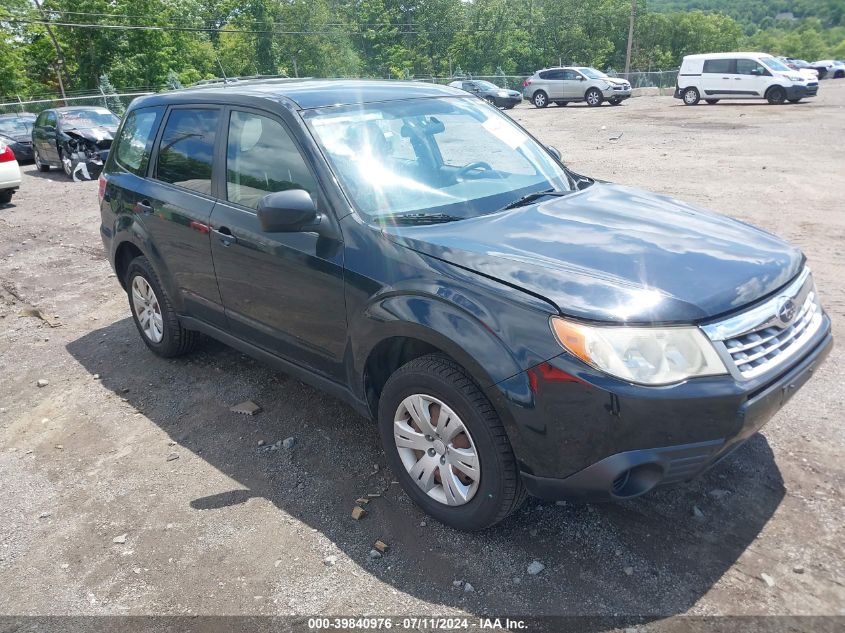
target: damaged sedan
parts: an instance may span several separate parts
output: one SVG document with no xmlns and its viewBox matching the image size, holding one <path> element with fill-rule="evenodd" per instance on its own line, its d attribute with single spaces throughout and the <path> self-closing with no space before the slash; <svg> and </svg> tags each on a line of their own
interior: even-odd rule
<svg viewBox="0 0 845 633">
<path fill-rule="evenodd" d="M 45 172 L 54 167 L 63 169 L 66 175 L 76 181 L 96 179 L 101 172 L 120 120 L 118 116 L 104 107 L 78 106 L 56 108 L 43 111 L 37 118 L 33 127 L 32 136 L 35 163 L 40 171 Z"/>
</svg>

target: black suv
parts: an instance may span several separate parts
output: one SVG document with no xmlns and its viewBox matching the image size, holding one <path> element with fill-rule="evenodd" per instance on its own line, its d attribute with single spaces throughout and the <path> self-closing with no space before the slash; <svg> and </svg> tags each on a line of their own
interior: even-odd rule
<svg viewBox="0 0 845 633">
<path fill-rule="evenodd" d="M 100 181 L 101 235 L 144 343 L 165 358 L 189 352 L 202 332 L 322 388 L 376 421 L 390 466 L 409 495 L 431 515 L 458 529 L 492 526 L 518 507 L 526 491 L 550 499 L 610 500 L 632 498 L 662 484 L 690 480 L 753 435 L 811 375 L 833 344 L 829 324 L 801 252 L 766 232 L 659 195 L 592 180 L 565 169 L 555 149 L 545 147 L 500 111 L 458 89 L 430 84 L 369 81 L 277 80 L 184 90 L 138 99 L 125 115 Z"/>
</svg>

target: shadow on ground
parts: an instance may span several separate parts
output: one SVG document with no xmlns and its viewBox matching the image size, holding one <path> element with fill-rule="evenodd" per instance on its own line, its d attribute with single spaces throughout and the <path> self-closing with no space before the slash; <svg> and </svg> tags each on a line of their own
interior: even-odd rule
<svg viewBox="0 0 845 633">
<path fill-rule="evenodd" d="M 698 481 L 686 487 L 659 491 L 630 502 L 601 505 L 557 505 L 530 499 L 518 513 L 494 529 L 478 534 L 465 534 L 442 527 L 414 507 L 385 470 L 375 428 L 342 403 L 207 338 L 198 352 L 188 358 L 167 361 L 154 356 L 142 345 L 131 319 L 127 318 L 75 340 L 66 347 L 75 359 L 177 442 L 241 484 L 242 488 L 189 502 L 194 510 L 212 510 L 264 496 L 283 512 L 320 531 L 364 569 L 397 590 L 421 599 L 487 616 L 493 614 L 556 615 L 630 615 L 657 618 L 685 612 L 723 576 L 756 537 L 783 499 L 784 486 L 768 443 L 760 434 Z M 355 498 L 372 491 L 384 493 L 368 505 L 369 516 L 357 523 L 349 517 Z M 264 411 L 253 418 L 231 414 L 227 407 L 247 399 L 260 403 Z M 387 541 L 392 548 L 385 559 L 371 562 L 367 555 L 375 538 Z M 295 449 L 273 451 L 257 445 L 260 438 L 269 444 L 290 436 L 297 438 Z M 538 577 L 526 574 L 526 567 L 535 559 L 547 567 Z M 458 578 L 472 583 L 476 590 L 468 594 L 451 585 Z"/>
</svg>

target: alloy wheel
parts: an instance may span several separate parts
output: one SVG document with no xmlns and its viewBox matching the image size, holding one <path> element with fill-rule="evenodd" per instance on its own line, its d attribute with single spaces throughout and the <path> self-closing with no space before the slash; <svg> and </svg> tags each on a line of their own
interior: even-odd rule
<svg viewBox="0 0 845 633">
<path fill-rule="evenodd" d="M 394 416 L 393 436 L 399 456 L 413 482 L 431 498 L 445 505 L 460 506 L 469 502 L 477 492 L 481 476 L 480 463 L 475 445 L 466 426 L 457 414 L 441 400 L 425 394 L 413 394 L 402 400 Z"/>
<path fill-rule="evenodd" d="M 587 95 L 587 100 L 589 105 L 594 106 L 599 103 L 599 94 L 595 91 L 590 91 Z"/>
<path fill-rule="evenodd" d="M 151 343 L 160 343 L 163 338 L 163 321 L 160 304 L 151 285 L 139 275 L 133 278 L 131 291 L 132 306 L 143 334 Z"/>
</svg>

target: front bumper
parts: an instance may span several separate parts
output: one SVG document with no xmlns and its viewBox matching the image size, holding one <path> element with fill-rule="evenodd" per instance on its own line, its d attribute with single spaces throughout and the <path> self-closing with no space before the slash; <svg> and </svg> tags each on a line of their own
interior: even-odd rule
<svg viewBox="0 0 845 633">
<path fill-rule="evenodd" d="M 829 353 L 833 345 L 829 319 L 825 316 L 823 325 L 802 356 L 775 378 L 739 381 L 729 376 L 702 378 L 667 387 L 648 387 L 626 384 L 589 369 L 565 354 L 526 372 L 528 386 L 519 385 L 519 375 L 495 386 L 506 393 L 512 418 L 505 421 L 527 490 L 536 496 L 549 499 L 572 499 L 598 501 L 635 497 L 659 485 L 679 483 L 693 479 L 750 438 L 792 397 Z"/>
<path fill-rule="evenodd" d="M 496 106 L 509 108 L 517 105 L 522 102 L 523 98 L 522 95 L 517 95 L 513 96 L 503 97 L 496 96 L 495 99 Z"/>
<path fill-rule="evenodd" d="M 816 96 L 818 92 L 818 85 L 816 82 L 815 84 L 797 85 L 790 86 L 786 88 L 787 95 L 787 99 L 798 99 Z"/>
<path fill-rule="evenodd" d="M 630 98 L 632 95 L 632 89 L 622 90 L 609 89 L 603 91 L 603 95 L 606 100 L 617 100 L 621 101 Z"/>
</svg>

